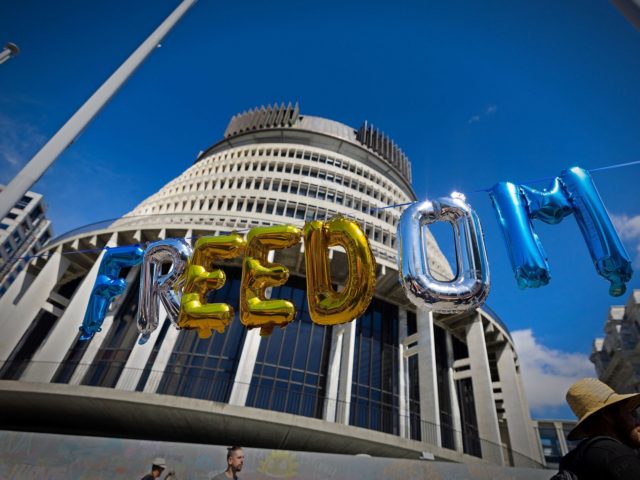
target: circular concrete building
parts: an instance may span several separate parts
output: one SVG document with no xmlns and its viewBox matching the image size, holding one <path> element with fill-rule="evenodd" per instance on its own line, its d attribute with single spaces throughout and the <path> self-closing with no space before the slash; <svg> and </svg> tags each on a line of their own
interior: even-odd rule
<svg viewBox="0 0 640 480">
<path fill-rule="evenodd" d="M 488 462 L 501 465 L 536 466 L 542 459 L 522 386 L 516 353 L 507 328 L 489 308 L 458 315 L 440 316 L 418 311 L 406 298 L 398 280 L 395 235 L 402 208 L 377 208 L 414 201 L 409 160 L 391 139 L 365 122 L 358 130 L 334 121 L 300 114 L 298 106 L 275 105 L 233 116 L 222 139 L 201 153 L 193 165 L 118 221 L 88 226 L 54 239 L 23 272 L 0 300 L 0 405 L 6 413 L 0 427 L 8 429 L 221 444 L 413 458 L 437 458 L 461 462 Z M 293 300 L 298 312 L 294 322 L 261 338 L 258 329 L 246 330 L 236 317 L 224 333 L 201 340 L 194 331 L 173 329 L 163 311 L 160 325 L 145 345 L 137 344 L 138 266 L 122 272 L 128 289 L 113 302 L 100 332 L 91 341 L 80 341 L 78 332 L 101 259 L 102 247 L 142 243 L 170 237 L 194 238 L 262 226 L 289 223 L 300 227 L 308 220 L 329 218 L 340 214 L 357 220 L 365 231 L 377 261 L 377 284 L 374 298 L 364 316 L 341 326 L 323 326 L 312 323 L 307 308 L 303 245 L 271 252 L 275 262 L 286 265 L 292 274 L 285 285 L 272 289 L 270 297 Z M 240 261 L 224 263 L 227 280 L 223 288 L 209 293 L 209 300 L 237 306 L 240 293 Z M 428 234 L 430 249 L 438 254 L 431 262 L 432 271 L 444 279 L 454 276 L 432 237 Z M 346 278 L 345 253 L 337 248 L 331 252 L 333 280 L 339 283 Z"/>
</svg>

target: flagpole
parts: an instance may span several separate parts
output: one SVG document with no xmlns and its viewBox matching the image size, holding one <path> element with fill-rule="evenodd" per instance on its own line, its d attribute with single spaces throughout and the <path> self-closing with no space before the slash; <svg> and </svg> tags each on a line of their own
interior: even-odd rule
<svg viewBox="0 0 640 480">
<path fill-rule="evenodd" d="M 0 64 L 4 63 L 9 59 L 15 57 L 19 52 L 18 46 L 10 42 L 5 45 L 4 49 L 0 53 Z"/>
<path fill-rule="evenodd" d="M 127 80 L 158 45 L 166 35 L 197 0 L 183 0 L 180 4 L 163 22 L 129 57 L 98 89 L 24 167 L 8 185 L 0 193 L 0 219 L 5 217 L 13 207 L 32 186 L 46 171 L 66 148 L 73 143 L 86 127 Z"/>
</svg>

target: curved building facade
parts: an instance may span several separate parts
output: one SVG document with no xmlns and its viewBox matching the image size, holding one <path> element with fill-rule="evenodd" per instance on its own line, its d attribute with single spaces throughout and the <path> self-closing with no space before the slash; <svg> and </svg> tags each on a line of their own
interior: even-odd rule
<svg viewBox="0 0 640 480">
<path fill-rule="evenodd" d="M 0 405 L 13 413 L 1 427 L 196 442 L 241 443 L 249 446 L 407 457 L 425 455 L 456 461 L 535 466 L 542 460 L 522 386 L 516 352 L 506 326 L 487 308 L 459 315 L 432 315 L 415 309 L 404 295 L 397 276 L 395 234 L 401 208 L 380 208 L 415 201 L 409 159 L 389 137 L 365 122 L 358 130 L 330 120 L 300 114 L 298 106 L 273 105 L 233 116 L 222 139 L 200 154 L 192 166 L 115 223 L 93 225 L 55 239 L 29 264 L 0 301 Z M 145 345 L 138 344 L 137 315 L 139 267 L 124 270 L 128 289 L 112 303 L 102 329 L 90 342 L 80 342 L 78 333 L 104 247 L 148 242 L 171 237 L 193 238 L 286 223 L 302 226 L 305 221 L 328 218 L 340 214 L 357 220 L 367 234 L 378 265 L 375 297 L 364 315 L 345 325 L 323 326 L 311 322 L 306 299 L 304 252 L 302 245 L 270 253 L 272 260 L 288 267 L 291 274 L 286 284 L 271 290 L 271 298 L 291 299 L 297 307 L 296 321 L 264 338 L 235 319 L 225 331 L 201 340 L 194 331 L 174 330 L 163 311 L 159 327 Z M 228 278 L 223 288 L 209 293 L 208 300 L 238 306 L 241 276 L 240 261 L 229 261 L 222 265 Z M 433 273 L 445 279 L 454 275 L 433 238 L 427 232 Z M 346 278 L 343 250 L 331 251 L 332 278 L 338 284 Z M 65 422 L 53 413 L 58 407 L 70 414 Z"/>
</svg>

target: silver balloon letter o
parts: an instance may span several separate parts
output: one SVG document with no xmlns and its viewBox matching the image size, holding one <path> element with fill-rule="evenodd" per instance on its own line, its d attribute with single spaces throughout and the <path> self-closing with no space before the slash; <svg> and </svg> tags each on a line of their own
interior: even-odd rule
<svg viewBox="0 0 640 480">
<path fill-rule="evenodd" d="M 461 198 L 450 198 L 446 197 L 431 201 L 418 202 L 407 208 L 402 214 L 398 228 L 398 257 L 400 281 L 409 300 L 420 309 L 442 313 L 455 313 L 467 311 L 480 306 L 486 299 L 490 288 L 489 269 L 482 230 L 478 216 L 470 206 Z M 452 225 L 455 242 L 456 263 L 455 276 L 451 281 L 442 281 L 435 279 L 429 269 L 428 258 L 429 254 L 423 229 L 429 225 L 439 221 L 446 221 Z M 464 249 L 462 244 L 464 238 Z"/>
</svg>

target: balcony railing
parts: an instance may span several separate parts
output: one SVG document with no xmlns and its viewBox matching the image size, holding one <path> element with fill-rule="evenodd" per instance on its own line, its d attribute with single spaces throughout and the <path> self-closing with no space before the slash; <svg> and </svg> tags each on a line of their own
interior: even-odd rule
<svg viewBox="0 0 640 480">
<path fill-rule="evenodd" d="M 463 425 L 462 432 L 444 424 L 439 425 L 420 419 L 415 415 L 400 416 L 398 406 L 373 401 L 363 402 L 354 398 L 348 402 L 327 396 L 317 387 L 290 382 L 286 388 L 273 385 L 243 384 L 235 381 L 223 372 L 196 367 L 169 365 L 166 371 L 125 367 L 124 362 L 108 361 L 98 361 L 91 364 L 72 362 L 59 363 L 16 360 L 5 362 L 0 371 L 0 380 L 20 380 L 31 371 L 48 371 L 52 376 L 51 383 L 71 383 L 80 385 L 105 387 L 131 391 L 143 391 L 227 403 L 234 387 L 248 392 L 245 406 L 321 419 L 326 416 L 343 423 L 348 417 L 350 425 L 413 439 L 425 443 L 425 450 L 434 445 L 492 461 L 498 458 L 501 450 L 505 465 L 523 467 L 544 468 L 542 463 L 510 448 L 479 437 L 477 429 L 474 425 Z"/>
</svg>

